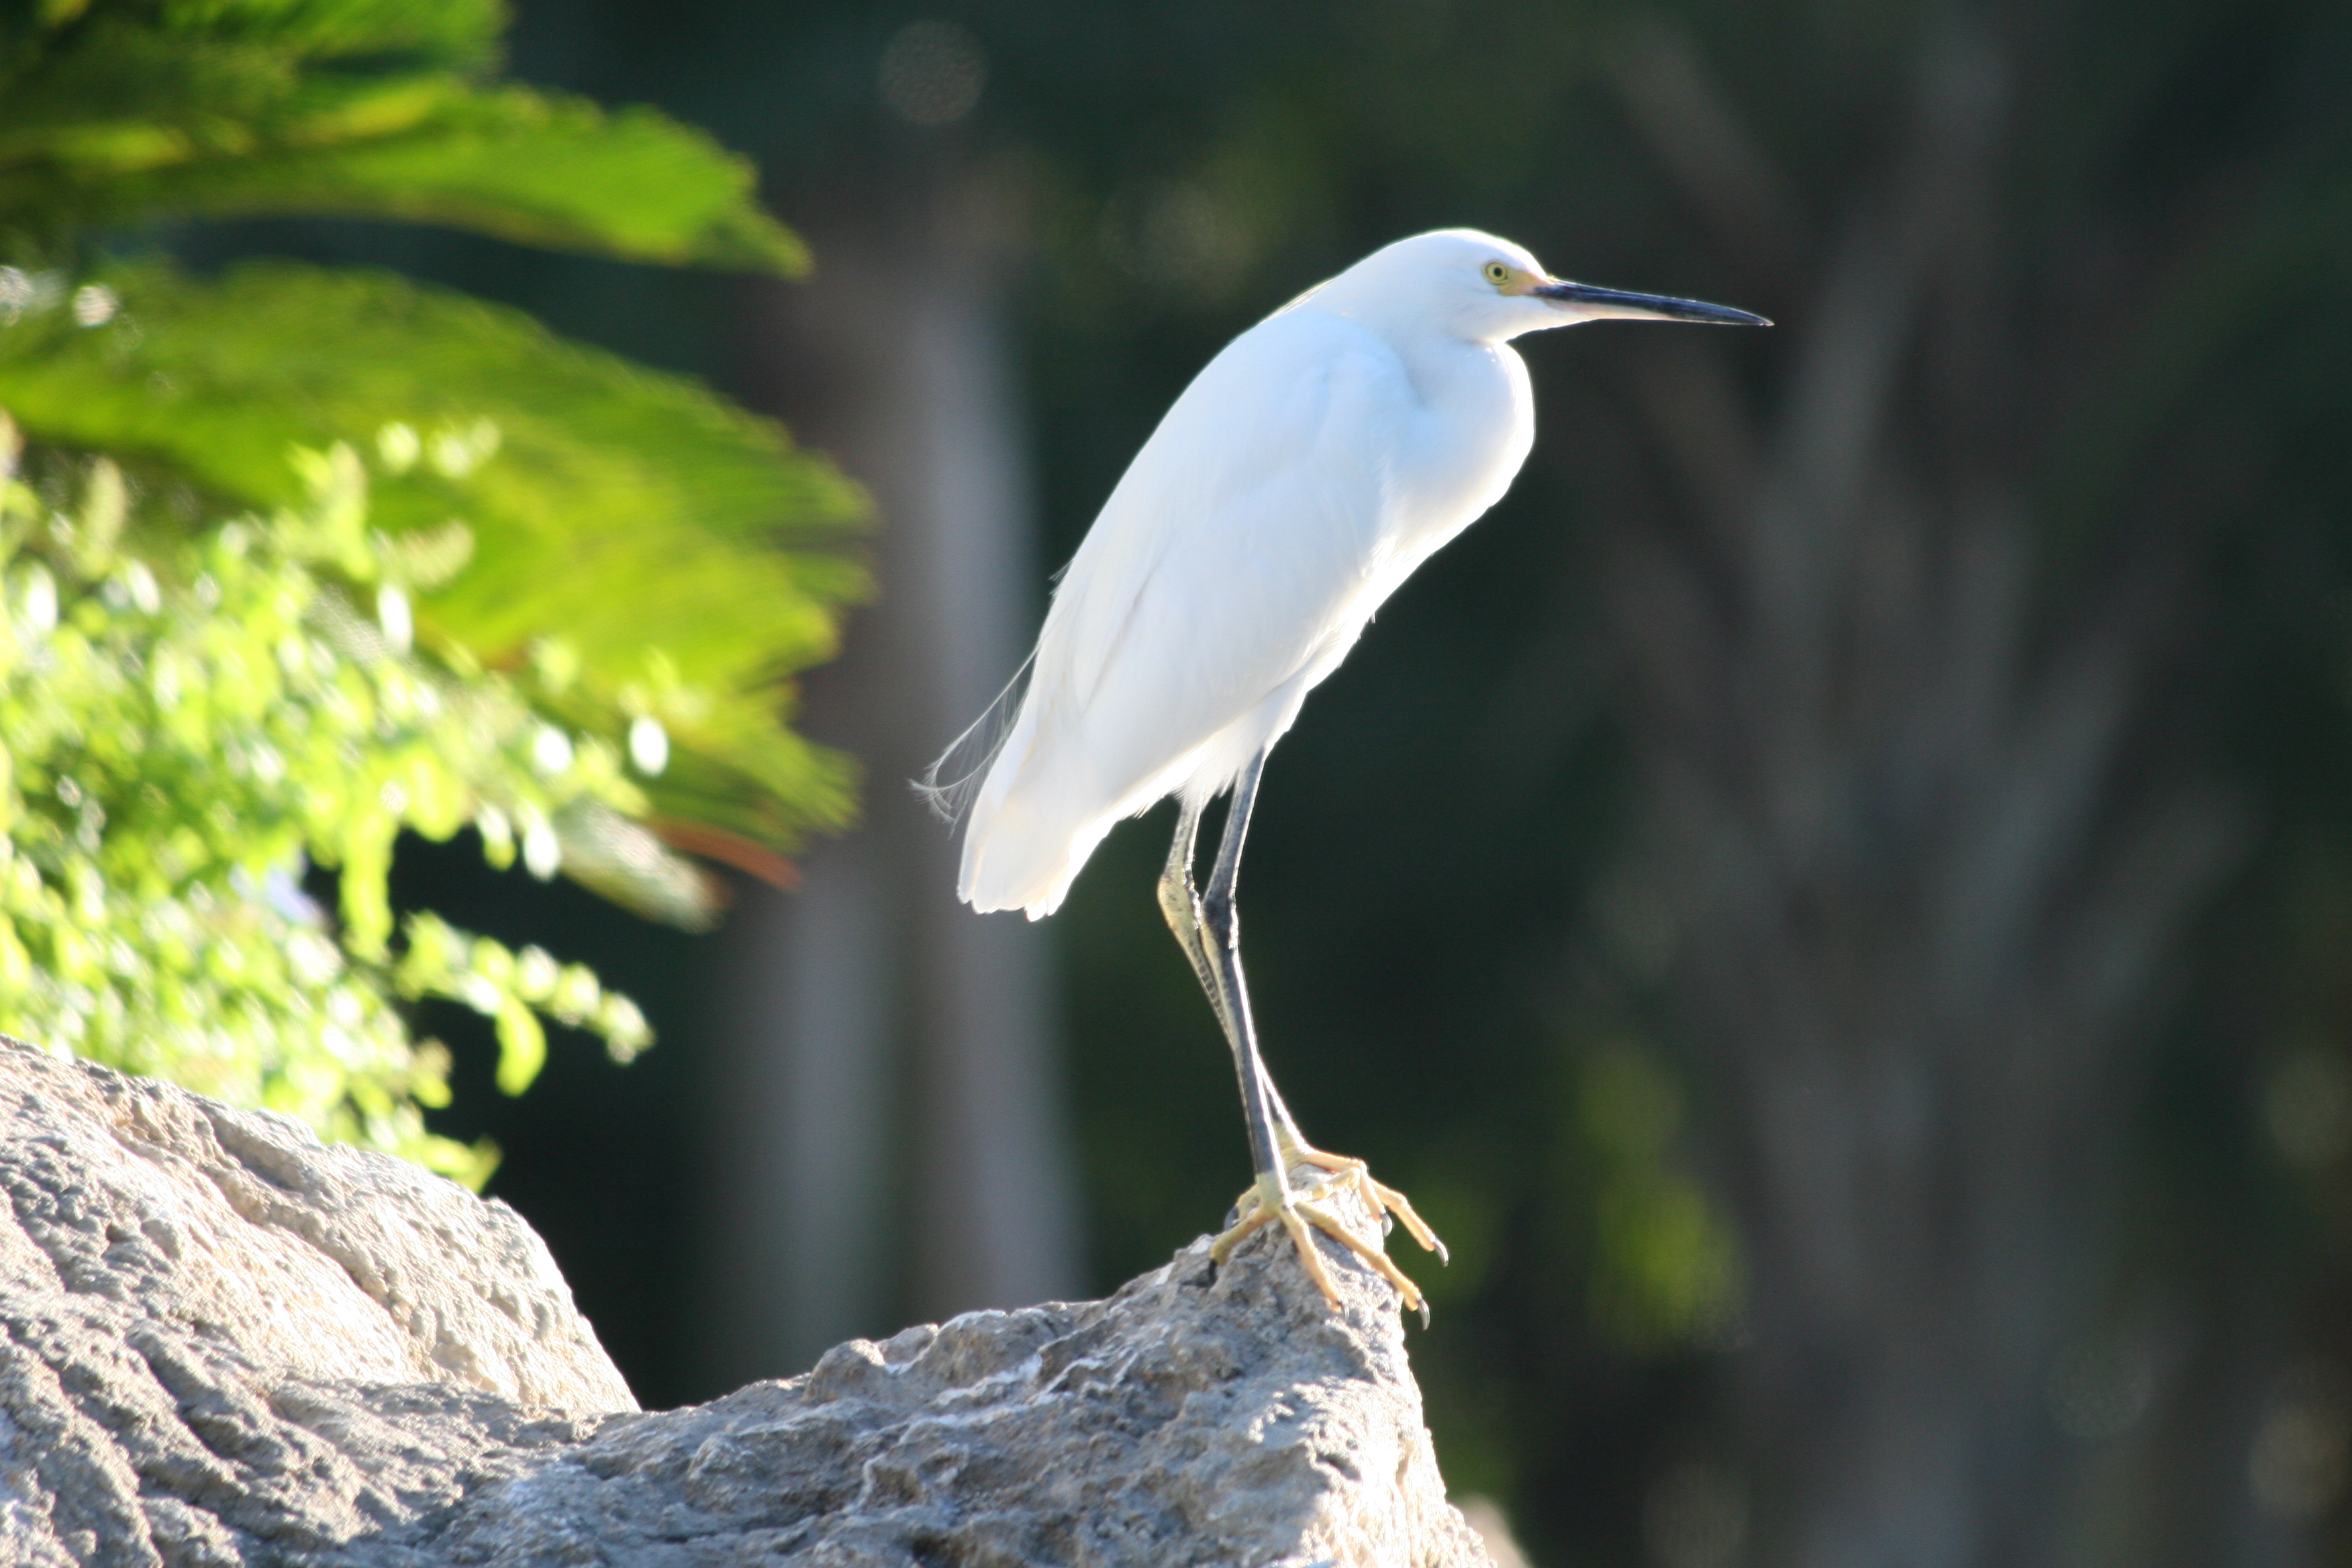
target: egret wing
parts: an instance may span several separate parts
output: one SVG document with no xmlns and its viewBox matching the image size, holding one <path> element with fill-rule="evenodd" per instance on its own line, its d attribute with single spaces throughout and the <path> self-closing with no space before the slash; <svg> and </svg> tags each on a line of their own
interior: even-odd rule
<svg viewBox="0 0 2352 1568">
<path fill-rule="evenodd" d="M 1243 596 L 1316 589 L 1352 580 L 1377 544 L 1387 466 L 1413 404 L 1409 379 L 1388 344 L 1353 323 L 1322 312 L 1287 311 L 1238 337 L 1194 379 L 1130 465 L 1064 574 L 1040 641 L 1041 675 L 1067 683 L 1065 696 L 1090 708 L 1099 682 L 1118 667 L 1147 599 L 1204 617 Z M 1229 680 L 1280 679 L 1280 655 L 1250 637 L 1191 650 L 1229 667 Z M 1259 631 L 1277 641 L 1320 623 L 1311 605 L 1260 603 Z"/>
<path fill-rule="evenodd" d="M 1417 404 L 1402 366 L 1381 340 L 1337 316 L 1295 310 L 1262 323 L 1227 347 L 1180 397 L 1119 483 L 1055 591 L 1024 709 L 977 801 L 965 855 L 967 893 L 984 861 L 989 883 L 1025 891 L 1052 866 L 1060 887 L 1118 814 L 1140 809 L 1177 784 L 1202 747 L 1355 637 L 1389 533 L 1390 458 L 1409 437 Z"/>
</svg>

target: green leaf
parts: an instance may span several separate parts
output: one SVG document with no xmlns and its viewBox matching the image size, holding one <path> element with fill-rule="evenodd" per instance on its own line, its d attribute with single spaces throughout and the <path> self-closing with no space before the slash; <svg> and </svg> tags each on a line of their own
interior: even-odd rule
<svg viewBox="0 0 2352 1568">
<path fill-rule="evenodd" d="M 308 58 L 328 60 L 429 59 L 450 68 L 485 68 L 495 61 L 499 42 L 509 21 L 509 6 L 501 0 L 94 0 L 63 5 L 48 0 L 49 25 L 61 33 L 68 23 L 111 22 L 147 28 L 193 47 L 204 42 L 232 42 L 298 50 Z"/>
<path fill-rule="evenodd" d="M 790 674 L 832 654 L 839 609 L 866 592 L 866 573 L 843 549 L 865 517 L 862 495 L 824 460 L 794 449 L 781 427 L 732 408 L 699 387 L 556 339 L 522 314 L 383 276 L 257 262 L 202 282 L 154 266 L 109 275 L 120 309 L 100 326 L 85 327 L 60 303 L 0 327 L 0 402 L 37 440 L 145 461 L 151 484 L 184 475 L 202 493 L 268 508 L 304 499 L 289 448 L 349 442 L 378 457 L 372 522 L 395 535 L 423 535 L 460 519 L 475 540 L 474 560 L 446 584 L 415 594 L 419 634 L 496 667 L 519 668 L 556 648 L 570 678 L 544 681 L 550 710 L 616 739 L 628 713 L 654 712 L 674 742 L 671 764 L 646 784 L 657 815 L 717 825 L 786 854 L 807 830 L 846 821 L 853 777 L 845 760 L 804 742 L 782 723 Z"/>
<path fill-rule="evenodd" d="M 610 114 L 589 101 L 475 80 L 500 16 L 492 7 L 461 5 L 456 27 L 421 30 L 413 24 L 437 7 L 327 3 L 289 5 L 143 5 L 114 0 L 0 73 L 0 226 L 45 235 L 159 217 L 316 215 L 439 223 L 522 243 L 663 264 L 703 264 L 796 275 L 807 268 L 805 248 L 758 205 L 754 170 L 701 132 L 644 107 Z"/>
<path fill-rule="evenodd" d="M 529 1088 L 544 1066 L 547 1052 L 544 1030 L 528 1005 L 509 998 L 499 1009 L 494 1026 L 500 1050 L 496 1074 L 497 1086 L 506 1095 L 518 1096 Z"/>
<path fill-rule="evenodd" d="M 484 93 L 454 82 L 428 81 L 382 86 L 266 139 L 220 136 L 209 146 L 195 136 L 132 122 L 60 129 L 45 146 L 28 148 L 22 131 L 0 143 L 0 221 L 55 223 L 67 217 L 84 226 L 170 216 L 325 216 L 434 223 L 549 248 L 580 250 L 655 264 L 717 266 L 800 276 L 809 262 L 801 242 L 757 205 L 753 168 L 699 132 L 642 107 L 610 114 L 583 100 L 551 98 L 519 87 Z"/>
</svg>

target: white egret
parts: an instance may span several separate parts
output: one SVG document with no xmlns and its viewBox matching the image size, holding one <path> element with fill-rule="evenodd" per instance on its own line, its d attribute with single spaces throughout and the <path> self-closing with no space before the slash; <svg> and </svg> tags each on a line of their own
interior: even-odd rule
<svg viewBox="0 0 2352 1568">
<path fill-rule="evenodd" d="M 1609 317 L 1763 325 L 1763 318 L 1723 307 L 1555 280 L 1518 245 L 1459 228 L 1397 241 L 1307 292 L 1229 343 L 1179 397 L 1126 471 L 1062 576 L 1025 673 L 934 767 L 922 786 L 949 814 L 967 809 L 958 893 L 977 910 L 1052 914 L 1109 827 L 1173 794 L 1181 810 L 1159 892 L 1163 911 L 1226 1034 L 1236 1062 L 1256 1178 L 1212 1251 L 1221 1263 L 1242 1238 L 1272 1221 L 1286 1227 L 1313 1281 L 1336 1306 L 1336 1291 L 1306 1227 L 1318 1226 L 1360 1255 L 1417 1308 L 1420 1293 L 1383 1251 L 1357 1239 L 1326 1205 L 1347 1186 L 1444 1257 L 1443 1246 L 1402 1195 L 1371 1179 L 1364 1163 L 1308 1146 L 1262 1063 L 1243 978 L 1234 899 L 1244 837 L 1266 752 L 1292 724 L 1307 692 L 1339 664 L 1375 610 L 1415 568 L 1501 498 L 1532 446 L 1534 416 L 1528 374 L 1508 341 L 1529 331 Z M 1202 808 L 1229 788 L 1233 795 L 1205 893 L 1195 890 L 1191 866 Z M 1289 1170 L 1303 1165 L 1325 1174 L 1294 1188 Z"/>
</svg>

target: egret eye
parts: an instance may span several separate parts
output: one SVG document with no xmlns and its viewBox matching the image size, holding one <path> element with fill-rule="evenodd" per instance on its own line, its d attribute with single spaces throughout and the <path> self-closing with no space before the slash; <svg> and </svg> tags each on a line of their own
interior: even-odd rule
<svg viewBox="0 0 2352 1568">
<path fill-rule="evenodd" d="M 1508 282 L 1512 277 L 1512 268 L 1503 261 L 1496 260 L 1486 264 L 1484 268 L 1484 275 L 1490 283 L 1499 287 Z"/>
</svg>

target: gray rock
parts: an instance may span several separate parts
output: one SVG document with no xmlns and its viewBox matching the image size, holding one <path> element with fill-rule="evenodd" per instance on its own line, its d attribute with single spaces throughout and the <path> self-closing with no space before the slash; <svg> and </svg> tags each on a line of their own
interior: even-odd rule
<svg viewBox="0 0 2352 1568">
<path fill-rule="evenodd" d="M 320 1142 L 294 1123 L 0 1041 L 0 1563 L 434 1568 L 443 1564 L 739 1565 L 1366 1564 L 1473 1568 L 1487 1554 L 1444 1495 L 1390 1290 L 1328 1247 L 1345 1310 L 1331 1313 L 1273 1233 L 1213 1271 L 1201 1241 L 1108 1300 L 976 1314 L 835 1348 L 811 1373 L 680 1411 L 640 1413 L 536 1237 L 514 1213 L 397 1161 Z"/>
</svg>

